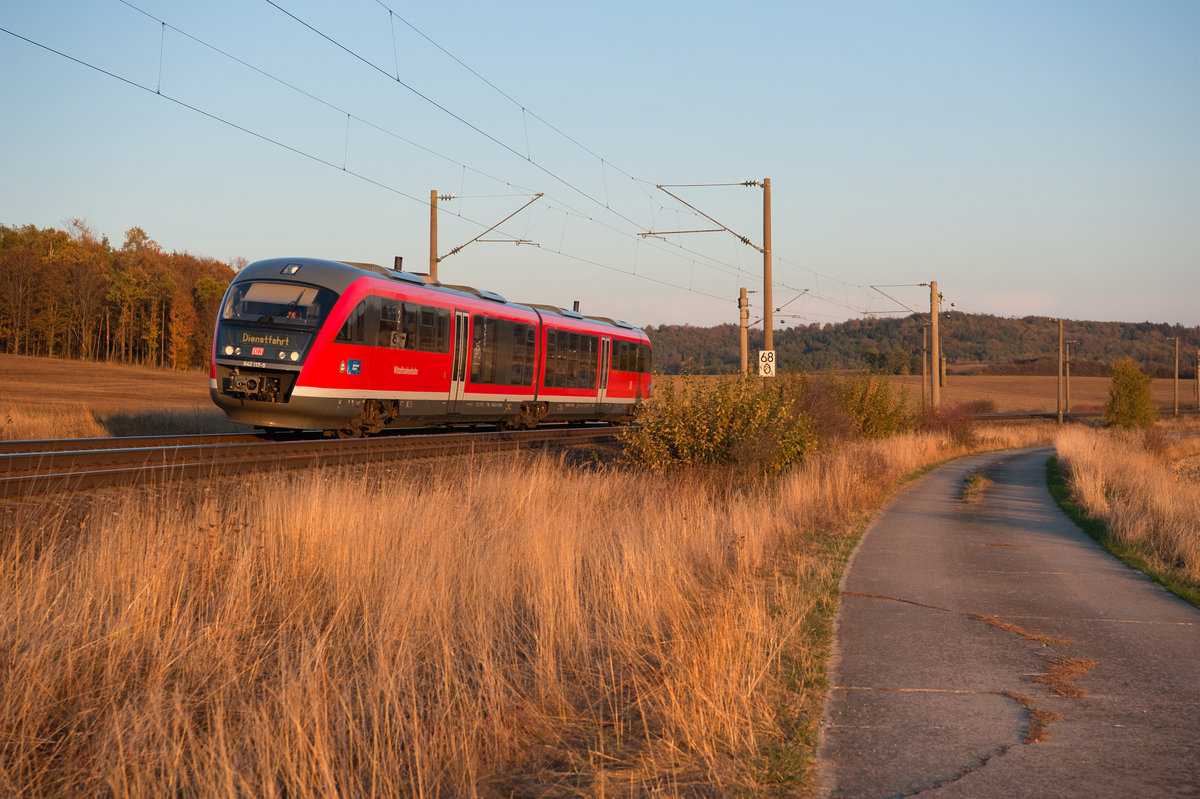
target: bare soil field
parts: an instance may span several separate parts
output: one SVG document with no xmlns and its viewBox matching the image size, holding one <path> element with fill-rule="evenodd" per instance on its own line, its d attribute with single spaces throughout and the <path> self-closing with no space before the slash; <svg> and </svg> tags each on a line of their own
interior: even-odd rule
<svg viewBox="0 0 1200 799">
<path fill-rule="evenodd" d="M 230 422 L 209 398 L 207 376 L 201 371 L 184 372 L 113 364 L 0 354 L 0 440 L 103 437 L 108 436 L 232 432 L 250 429 Z"/>
<path fill-rule="evenodd" d="M 943 403 L 955 404 L 986 400 L 994 402 L 996 412 L 1021 411 L 1052 412 L 1057 410 L 1057 378 L 1053 376 L 1004 376 L 948 375 L 942 391 Z M 1108 399 L 1110 379 L 1106 377 L 1072 377 L 1070 381 L 1070 410 L 1102 410 Z M 1174 381 L 1169 379 L 1154 379 L 1151 385 L 1153 395 L 1160 408 L 1173 408 Z M 921 396 L 921 376 L 897 376 L 891 379 L 906 389 L 913 404 L 919 404 Z M 1196 408 L 1196 381 L 1179 381 L 1179 408 Z"/>
<path fill-rule="evenodd" d="M 202 372 L 185 372 L 106 363 L 11 355 L 0 355 L 0 382 L 3 404 L 16 406 L 49 407 L 105 413 L 153 410 L 187 410 L 213 407 L 209 396 L 207 375 Z"/>
<path fill-rule="evenodd" d="M 1057 410 L 1056 389 L 1057 378 L 1053 376 L 990 376 L 949 374 L 942 390 L 942 403 L 951 405 L 979 401 L 992 401 L 997 412 L 1053 412 Z M 1071 410 L 1102 410 L 1108 399 L 1110 380 L 1106 377 L 1072 377 L 1070 382 Z M 921 377 L 917 375 L 889 377 L 893 386 L 902 387 L 908 394 L 911 408 L 918 408 L 921 401 Z M 1160 408 L 1171 409 L 1173 402 L 1173 381 L 1169 379 L 1152 380 L 1152 391 Z M 1179 394 L 1180 409 L 1196 408 L 1196 381 L 1180 381 Z M 660 377 L 655 381 L 714 380 L 720 379 L 712 376 L 688 377 Z"/>
</svg>

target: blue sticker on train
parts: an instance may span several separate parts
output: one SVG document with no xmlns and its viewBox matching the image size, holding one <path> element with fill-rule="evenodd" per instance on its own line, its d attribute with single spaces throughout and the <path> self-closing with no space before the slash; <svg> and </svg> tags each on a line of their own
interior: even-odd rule
<svg viewBox="0 0 1200 799">
<path fill-rule="evenodd" d="M 361 374 L 361 369 L 362 365 L 360 360 L 352 359 L 348 361 L 348 374 L 355 375 Z"/>
</svg>

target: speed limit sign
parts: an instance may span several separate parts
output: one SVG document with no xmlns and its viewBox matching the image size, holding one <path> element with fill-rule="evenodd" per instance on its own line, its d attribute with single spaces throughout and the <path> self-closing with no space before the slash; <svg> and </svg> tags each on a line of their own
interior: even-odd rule
<svg viewBox="0 0 1200 799">
<path fill-rule="evenodd" d="M 758 373 L 760 377 L 775 377 L 775 350 L 763 350 L 759 352 L 758 358 L 759 368 Z"/>
</svg>

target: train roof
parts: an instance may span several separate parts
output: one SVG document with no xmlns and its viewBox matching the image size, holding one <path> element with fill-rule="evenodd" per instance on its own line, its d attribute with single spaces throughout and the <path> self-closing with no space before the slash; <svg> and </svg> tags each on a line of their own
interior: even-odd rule
<svg viewBox="0 0 1200 799">
<path fill-rule="evenodd" d="M 381 277 L 440 292 L 462 295 L 500 304 L 513 308 L 557 315 L 569 319 L 614 327 L 634 333 L 642 332 L 626 322 L 607 317 L 597 316 L 585 316 L 579 312 L 551 305 L 514 303 L 495 292 L 459 285 L 445 284 L 430 280 L 427 275 L 400 271 L 370 263 L 339 261 L 303 257 L 285 258 L 259 259 L 238 272 L 234 282 L 248 279 L 263 280 L 277 279 L 282 276 L 330 288 L 340 294 L 356 281 L 369 276 Z"/>
</svg>

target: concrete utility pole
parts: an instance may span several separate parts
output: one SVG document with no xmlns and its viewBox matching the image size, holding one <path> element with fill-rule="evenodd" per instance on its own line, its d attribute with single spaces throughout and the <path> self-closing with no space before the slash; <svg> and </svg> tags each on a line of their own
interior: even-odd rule
<svg viewBox="0 0 1200 799">
<path fill-rule="evenodd" d="M 929 328 L 926 324 L 922 326 L 923 337 L 921 355 L 922 353 L 921 392 L 921 401 L 922 413 L 926 410 L 927 405 L 928 385 L 928 364 L 929 360 L 928 343 Z"/>
<path fill-rule="evenodd" d="M 741 377 L 746 378 L 748 370 L 748 320 L 749 314 L 747 292 L 746 287 L 741 287 L 738 301 L 739 317 L 740 371 Z"/>
<path fill-rule="evenodd" d="M 931 346 L 931 362 L 934 368 L 931 374 L 930 387 L 931 406 L 934 410 L 940 407 L 941 395 L 940 377 L 941 367 L 940 337 L 939 330 L 940 298 L 937 281 L 931 281 L 930 286 L 931 328 L 930 332 Z"/>
<path fill-rule="evenodd" d="M 437 229 L 437 209 L 438 195 L 436 190 L 431 190 L 430 205 L 430 230 L 429 253 L 429 263 L 428 274 L 433 282 L 438 282 L 437 275 L 438 256 L 437 251 L 438 232 Z"/>
<path fill-rule="evenodd" d="M 1057 421 L 1060 426 L 1063 422 L 1063 359 L 1064 355 L 1063 338 L 1063 321 L 1061 317 L 1058 320 L 1058 365 L 1057 394 L 1056 398 L 1057 404 Z"/>
<path fill-rule="evenodd" d="M 772 240 L 771 217 L 771 178 L 764 178 L 762 182 L 763 190 L 763 220 L 764 242 L 763 248 L 764 266 L 764 275 L 763 279 L 764 291 L 764 350 L 773 350 L 773 310 L 772 279 Z"/>
<path fill-rule="evenodd" d="M 1065 340 L 1066 355 L 1064 364 L 1065 370 L 1065 378 L 1064 391 L 1065 395 L 1064 410 L 1065 414 L 1069 415 L 1071 411 L 1071 398 L 1070 383 L 1072 358 L 1071 345 L 1080 343 L 1076 340 Z"/>
<path fill-rule="evenodd" d="M 764 259 L 763 290 L 764 314 L 764 350 L 773 350 L 773 316 L 774 310 L 772 292 L 772 244 L 771 221 L 771 182 L 769 178 L 765 178 L 761 181 L 748 180 L 735 184 L 658 184 L 657 188 L 718 226 L 717 228 L 689 230 L 657 231 L 647 231 L 637 234 L 642 237 L 653 236 L 661 237 L 669 234 L 727 232 L 733 235 L 745 244 L 762 252 Z M 705 186 L 732 186 L 739 185 L 747 187 L 758 186 L 763 187 L 763 222 L 764 242 L 762 247 L 758 247 L 748 238 L 737 233 L 730 228 L 669 190 L 671 188 L 681 188 Z"/>
<path fill-rule="evenodd" d="M 529 240 L 519 239 L 489 240 L 482 238 L 541 198 L 545 194 L 539 192 L 528 202 L 480 234 L 463 244 L 448 251 L 445 256 L 438 256 L 437 204 L 438 200 L 451 200 L 457 198 L 453 195 L 438 195 L 436 190 L 431 190 L 430 209 L 430 242 L 429 275 L 431 281 L 435 283 L 439 282 L 437 272 L 439 261 L 457 253 L 466 247 L 478 241 L 497 243 L 532 244 Z"/>
<path fill-rule="evenodd" d="M 1175 340 L 1174 389 L 1174 393 L 1173 412 L 1175 416 L 1179 416 L 1179 374 L 1180 370 L 1179 353 L 1180 338 L 1176 336 Z"/>
</svg>

